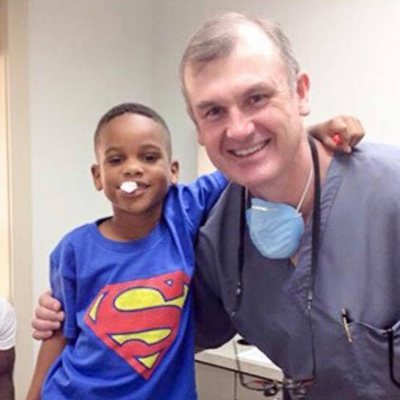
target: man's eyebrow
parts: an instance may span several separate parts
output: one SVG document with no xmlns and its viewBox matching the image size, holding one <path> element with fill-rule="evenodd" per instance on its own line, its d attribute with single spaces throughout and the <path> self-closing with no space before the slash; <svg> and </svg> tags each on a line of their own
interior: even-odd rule
<svg viewBox="0 0 400 400">
<path fill-rule="evenodd" d="M 244 97 L 246 97 L 253 94 L 258 92 L 261 91 L 265 92 L 265 91 L 269 92 L 273 92 L 273 88 L 268 84 L 264 83 L 257 83 L 246 89 L 244 93 L 243 92 Z"/>
<path fill-rule="evenodd" d="M 195 105 L 195 108 L 200 111 L 211 108 L 217 105 L 217 103 L 213 101 L 209 101 L 205 100 L 207 101 L 202 101 Z"/>
<path fill-rule="evenodd" d="M 275 90 L 274 89 L 270 84 L 264 82 L 260 82 L 254 84 L 246 89 L 245 91 L 240 94 L 239 93 L 239 97 L 247 97 L 252 95 L 260 91 L 271 93 Z M 212 108 L 212 107 L 219 106 L 218 102 L 209 100 L 204 100 L 194 105 L 194 108 L 200 111 L 201 111 Z"/>
</svg>

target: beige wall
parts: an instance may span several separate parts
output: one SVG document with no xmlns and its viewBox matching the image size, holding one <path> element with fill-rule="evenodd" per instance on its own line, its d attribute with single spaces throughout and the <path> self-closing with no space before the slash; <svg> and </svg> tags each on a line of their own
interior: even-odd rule
<svg viewBox="0 0 400 400">
<path fill-rule="evenodd" d="M 9 168 L 9 187 L 10 209 L 9 217 L 11 225 L 10 236 L 11 286 L 11 293 L 18 319 L 17 343 L 16 351 L 17 355 L 15 378 L 17 399 L 22 399 L 25 392 L 33 361 L 32 343 L 29 337 L 32 299 L 32 260 L 30 171 L 31 169 L 28 90 L 29 88 L 27 58 L 28 53 L 27 44 L 27 0 L 2 0 L 6 6 L 7 26 L 7 74 L 6 78 L 7 92 L 7 113 L 8 147 L 10 159 Z"/>
<path fill-rule="evenodd" d="M 0 0 L 0 184 L 0 274 L 0 296 L 8 298 L 11 290 L 10 277 L 9 234 L 9 200 L 8 163 L 7 110 L 7 73 L 6 66 L 7 62 L 6 57 L 6 36 L 7 32 L 6 17 L 6 6 L 4 0 Z"/>
</svg>

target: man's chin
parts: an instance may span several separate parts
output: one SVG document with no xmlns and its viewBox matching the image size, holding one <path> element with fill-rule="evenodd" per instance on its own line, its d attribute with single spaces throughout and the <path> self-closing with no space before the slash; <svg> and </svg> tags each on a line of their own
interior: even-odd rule
<svg viewBox="0 0 400 400">
<path fill-rule="evenodd" d="M 229 179 L 234 182 L 241 186 L 242 186 L 246 187 L 251 193 L 254 189 L 260 188 L 263 184 L 261 183 L 263 182 L 258 179 L 254 179 L 254 177 L 251 177 L 251 173 L 246 174 L 245 173 L 238 175 L 232 175 Z"/>
</svg>

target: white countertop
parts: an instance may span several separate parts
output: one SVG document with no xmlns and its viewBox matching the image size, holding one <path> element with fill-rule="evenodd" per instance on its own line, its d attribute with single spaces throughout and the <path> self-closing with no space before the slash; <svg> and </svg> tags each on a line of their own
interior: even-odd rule
<svg viewBox="0 0 400 400">
<path fill-rule="evenodd" d="M 237 336 L 227 343 L 220 347 L 215 349 L 210 349 L 202 351 L 196 354 L 195 359 L 197 361 L 224 368 L 236 371 L 238 370 L 233 343 L 233 339 L 236 341 L 238 356 L 240 363 L 240 368 L 243 373 L 254 375 L 265 378 L 281 381 L 283 376 L 281 370 L 268 358 L 254 346 L 250 345 L 242 345 L 237 343 L 237 341 L 241 336 Z"/>
</svg>

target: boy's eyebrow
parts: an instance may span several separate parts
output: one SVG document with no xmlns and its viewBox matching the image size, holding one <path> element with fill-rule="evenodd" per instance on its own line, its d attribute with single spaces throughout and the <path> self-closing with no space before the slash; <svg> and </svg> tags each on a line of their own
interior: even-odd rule
<svg viewBox="0 0 400 400">
<path fill-rule="evenodd" d="M 144 144 L 140 146 L 140 149 L 143 150 L 152 149 L 161 151 L 163 147 L 165 147 L 166 146 L 162 146 L 157 144 Z"/>
<path fill-rule="evenodd" d="M 141 145 L 139 149 L 142 151 L 145 150 L 151 150 L 162 151 L 163 146 L 156 144 L 148 143 L 144 143 L 146 144 Z M 113 146 L 109 148 L 103 153 L 106 155 L 110 153 L 119 152 L 125 151 L 124 150 L 124 149 L 120 147 Z"/>
<path fill-rule="evenodd" d="M 109 148 L 105 151 L 105 154 L 107 154 L 111 152 L 117 152 L 121 151 L 121 148 L 119 148 L 114 146 Z"/>
</svg>

